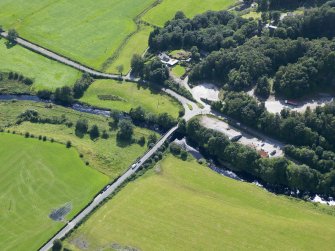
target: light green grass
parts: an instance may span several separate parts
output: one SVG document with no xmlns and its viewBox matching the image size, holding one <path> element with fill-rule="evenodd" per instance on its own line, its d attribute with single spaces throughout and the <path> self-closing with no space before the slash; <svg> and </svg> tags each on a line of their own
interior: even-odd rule
<svg viewBox="0 0 335 251">
<path fill-rule="evenodd" d="M 0 72 L 9 72 L 11 71 L 19 73 L 26 77 L 34 79 L 33 89 L 54 89 L 66 85 L 73 85 L 77 79 L 81 77 L 81 73 L 69 67 L 52 60 L 46 58 L 26 49 L 22 47 L 17 45 L 8 49 L 6 46 L 6 40 L 1 38 L 0 43 Z"/>
<path fill-rule="evenodd" d="M 111 119 L 107 120 L 105 117 L 77 112 L 63 107 L 55 106 L 51 109 L 46 109 L 44 104 L 29 102 L 0 102 L 0 127 L 6 127 L 19 133 L 23 133 L 28 132 L 35 135 L 35 137 L 40 135 L 49 137 L 48 139 L 52 138 L 59 142 L 66 143 L 69 139 L 75 148 L 84 155 L 83 160 L 89 162 L 90 166 L 109 176 L 111 180 L 124 172 L 133 162 L 137 158 L 143 154 L 147 150 L 147 146 L 141 146 L 135 143 L 129 144 L 120 143 L 116 139 L 117 130 L 109 131 L 108 123 Z M 16 119 L 18 115 L 28 109 L 36 110 L 44 118 L 60 117 L 64 114 L 68 120 L 75 124 L 78 119 L 87 119 L 90 127 L 94 124 L 98 126 L 101 132 L 105 129 L 111 136 L 107 139 L 99 139 L 95 141 L 91 140 L 87 134 L 84 138 L 77 137 L 74 132 L 74 126 L 69 128 L 65 125 L 38 124 L 25 122 L 20 125 L 15 125 Z M 135 127 L 134 138 L 139 139 L 142 135 L 146 138 L 153 132 L 149 130 Z"/>
<path fill-rule="evenodd" d="M 93 197 L 108 181 L 107 177 L 92 169 L 85 166 L 74 149 L 68 149 L 63 145 L 57 143 L 43 142 L 33 139 L 26 139 L 22 136 L 0 133 L 0 166 L 1 178 L 0 187 L 1 191 L 0 196 L 0 249 L 4 251 L 7 250 L 36 250 L 65 224 L 65 222 L 55 222 L 48 217 L 52 210 L 60 207 L 66 203 L 71 201 L 73 207 L 71 213 L 65 218 L 69 219 L 73 216 L 90 201 Z"/>
<path fill-rule="evenodd" d="M 242 16 L 243 18 L 247 19 L 252 18 L 257 19 L 255 20 L 261 19 L 261 14 L 263 13 L 259 12 L 252 11 L 250 12 L 249 13 Z"/>
<path fill-rule="evenodd" d="M 115 51 L 121 46 L 125 38 L 136 30 L 136 25 L 133 19 L 152 4 L 155 0 L 80 0 L 64 1 L 46 0 L 42 1 L 38 0 L 2 0 L 0 3 L 0 22 L 6 29 L 11 28 L 16 28 L 21 36 L 54 51 L 92 67 L 98 69 L 100 69 L 105 61 L 112 56 Z"/>
<path fill-rule="evenodd" d="M 224 177 L 193 161 L 184 162 L 169 155 L 159 165 L 160 171 L 151 170 L 142 177 L 130 183 L 120 192 L 91 216 L 88 220 L 71 235 L 67 242 L 74 244 L 78 239 L 86 241 L 89 250 L 98 250 L 114 243 L 137 248 L 141 250 L 308 250 L 332 250 L 335 244 L 335 217 L 323 212 L 322 207 L 298 200 L 272 194 L 252 184 L 240 182 Z"/>
<path fill-rule="evenodd" d="M 180 78 L 181 77 L 186 73 L 186 71 L 185 67 L 184 67 L 180 65 L 177 65 L 173 67 L 172 70 L 173 75 L 175 75 L 175 76 Z"/>
<path fill-rule="evenodd" d="M 165 22 L 173 18 L 176 12 L 180 10 L 184 12 L 186 16 L 191 18 L 197 14 L 200 14 L 208 10 L 214 10 L 214 11 L 226 9 L 237 2 L 234 0 L 205 0 L 207 1 L 199 0 L 185 0 L 181 1 L 177 0 L 163 0 L 160 4 L 150 10 L 144 15 L 143 20 L 149 23 L 159 26 L 164 26 Z"/>
<path fill-rule="evenodd" d="M 178 117 L 178 113 L 181 108 L 180 104 L 172 98 L 165 94 L 161 92 L 153 91 L 148 88 L 144 88 L 138 84 L 127 82 L 121 82 L 113 80 L 98 80 L 93 83 L 88 89 L 84 95 L 80 100 L 81 101 L 95 106 L 129 112 L 131 108 L 135 108 L 141 106 L 149 112 L 155 113 L 157 114 L 166 112 L 174 117 Z M 113 95 L 123 99 L 122 101 L 102 100 L 98 98 L 98 95 Z"/>
<path fill-rule="evenodd" d="M 107 69 L 108 72 L 117 72 L 116 68 L 119 64 L 124 66 L 124 72 L 122 73 L 126 74 L 130 71 L 131 65 L 131 60 L 133 55 L 136 54 L 142 55 L 148 47 L 148 39 L 149 35 L 152 30 L 153 29 L 149 26 L 142 26 L 140 30 L 129 39 L 129 40 L 124 46 L 120 52 L 118 56 Z"/>
</svg>

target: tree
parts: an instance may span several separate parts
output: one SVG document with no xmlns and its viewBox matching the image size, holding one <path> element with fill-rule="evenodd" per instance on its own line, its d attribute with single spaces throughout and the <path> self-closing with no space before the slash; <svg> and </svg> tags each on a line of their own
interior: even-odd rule
<svg viewBox="0 0 335 251">
<path fill-rule="evenodd" d="M 58 103 L 64 105 L 70 105 L 74 102 L 72 90 L 70 87 L 66 86 L 60 88 L 57 88 L 55 91 L 54 98 L 56 103 Z"/>
<path fill-rule="evenodd" d="M 175 20 L 182 19 L 186 18 L 186 17 L 184 13 L 185 12 L 180 11 L 177 11 L 174 18 Z"/>
<path fill-rule="evenodd" d="M 119 129 L 118 133 L 117 134 L 118 139 L 125 140 L 130 140 L 132 138 L 133 134 L 134 127 L 130 120 L 124 119 L 120 121 L 118 125 Z"/>
<path fill-rule="evenodd" d="M 256 89 L 255 90 L 255 94 L 263 98 L 268 98 L 270 94 L 271 88 L 270 82 L 266 76 L 262 77 L 260 77 L 257 81 Z"/>
<path fill-rule="evenodd" d="M 88 73 L 84 73 L 82 77 L 78 80 L 76 82 L 74 85 L 73 89 L 74 97 L 78 99 L 82 97 L 84 93 L 87 89 L 93 82 L 94 80 Z"/>
<path fill-rule="evenodd" d="M 122 65 L 118 65 L 116 68 L 119 74 L 122 76 L 124 70 L 124 66 Z"/>
<path fill-rule="evenodd" d="M 132 72 L 134 75 L 137 75 L 141 77 L 143 76 L 145 63 L 144 59 L 139 55 L 138 54 L 134 54 L 131 60 L 131 64 Z"/>
<path fill-rule="evenodd" d="M 71 141 L 67 141 L 66 143 L 66 147 L 69 148 L 71 148 L 72 144 Z"/>
<path fill-rule="evenodd" d="M 92 140 L 98 138 L 100 136 L 100 132 L 98 127 L 97 125 L 93 125 L 90 131 L 90 137 Z"/>
<path fill-rule="evenodd" d="M 55 239 L 53 242 L 53 244 L 52 251 L 61 251 L 63 247 L 62 241 L 59 239 Z"/>
<path fill-rule="evenodd" d="M 76 123 L 75 129 L 75 133 L 76 135 L 81 137 L 85 134 L 87 133 L 88 129 L 88 121 L 85 119 L 79 119 Z"/>
<path fill-rule="evenodd" d="M 281 12 L 279 11 L 274 11 L 270 13 L 271 15 L 272 21 L 273 19 L 274 24 L 278 24 L 279 20 L 280 22 Z"/>
<path fill-rule="evenodd" d="M 8 33 L 8 37 L 7 37 L 10 42 L 12 43 L 16 43 L 16 40 L 18 37 L 19 36 L 16 30 L 14 29 L 9 29 Z"/>
<path fill-rule="evenodd" d="M 147 145 L 149 146 L 156 143 L 157 142 L 157 138 L 156 134 L 152 133 L 154 134 L 150 134 L 148 137 L 148 140 Z"/>
</svg>

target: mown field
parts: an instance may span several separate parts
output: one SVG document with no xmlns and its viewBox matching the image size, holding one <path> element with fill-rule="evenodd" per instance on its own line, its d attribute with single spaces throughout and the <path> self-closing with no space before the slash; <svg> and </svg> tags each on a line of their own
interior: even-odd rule
<svg viewBox="0 0 335 251">
<path fill-rule="evenodd" d="M 72 209 L 65 219 L 69 219 L 72 217 L 92 199 L 95 194 L 106 185 L 108 181 L 108 177 L 85 165 L 75 149 L 67 149 L 64 145 L 56 143 L 44 142 L 34 139 L 27 139 L 22 136 L 0 133 L 0 171 L 1 175 L 0 190 L 0 250 L 36 250 L 66 223 L 50 220 L 49 215 L 53 210 L 61 207 L 66 203 L 70 202 L 72 205 Z"/>
<path fill-rule="evenodd" d="M 21 101 L 19 102 L 0 102 L 0 127 L 8 129 L 17 133 L 23 133 L 28 132 L 32 134 L 36 137 L 40 135 L 45 136 L 49 139 L 53 138 L 55 140 L 65 144 L 69 139 L 80 154 L 83 154 L 83 161 L 88 161 L 90 166 L 109 176 L 111 180 L 124 172 L 132 163 L 135 159 L 143 154 L 147 149 L 146 145 L 142 146 L 136 143 L 119 142 L 116 138 L 117 130 L 110 130 L 108 123 L 113 120 L 100 116 L 82 113 L 66 108 L 58 106 L 54 106 L 51 108 L 45 108 L 45 104 Z M 38 112 L 42 118 L 61 118 L 64 114 L 67 121 L 74 123 L 70 128 L 65 124 L 48 124 L 25 122 L 16 126 L 17 117 L 27 109 L 34 110 Z M 87 119 L 90 128 L 95 123 L 101 132 L 105 129 L 109 135 L 108 139 L 99 138 L 93 142 L 87 134 L 82 139 L 75 135 L 74 127 L 78 119 Z M 146 129 L 135 127 L 134 132 L 134 138 L 139 139 L 142 135 L 146 138 L 154 132 Z"/>
<path fill-rule="evenodd" d="M 164 26 L 165 22 L 173 18 L 176 12 L 180 10 L 184 12 L 186 16 L 191 18 L 197 14 L 203 13 L 208 10 L 214 10 L 214 11 L 226 9 L 233 5 L 238 1 L 234 0 L 211 0 L 207 1 L 199 0 L 185 0 L 181 1 L 175 0 L 164 0 L 154 8 L 151 9 L 144 15 L 143 20 L 149 23 L 153 24 L 157 26 Z"/>
<path fill-rule="evenodd" d="M 66 85 L 73 85 L 77 79 L 81 77 L 81 73 L 69 67 L 52 60 L 46 58 L 26 49 L 22 47 L 17 45 L 11 48 L 7 48 L 5 39 L 0 39 L 0 72 L 8 72 L 13 71 L 21 74 L 25 77 L 28 77 L 34 80 L 34 84 L 30 87 L 36 90 L 41 89 L 54 89 Z"/>
<path fill-rule="evenodd" d="M 139 16 L 143 21 L 155 25 L 160 26 L 173 17 L 178 10 L 182 10 L 189 17 L 199 14 L 207 10 L 220 10 L 225 9 L 234 4 L 237 0 L 212 0 L 208 1 L 194 0 L 177 1 L 173 0 L 164 0 L 156 6 L 152 6 L 156 0 L 102 0 L 98 2 L 91 0 L 58 1 L 50 0 L 41 1 L 35 0 L 28 1 L 20 0 L 2 0 L 0 4 L 0 22 L 5 29 L 14 28 L 19 32 L 20 36 L 72 59 L 96 69 L 116 73 L 116 66 L 123 64 L 125 73 L 129 71 L 131 58 L 134 53 L 141 54 L 146 50 L 150 28 L 146 26 L 141 26 L 138 32 L 134 19 Z"/>
<path fill-rule="evenodd" d="M 100 208 L 67 239 L 67 244 L 79 250 L 83 243 L 87 245 L 87 250 L 107 249 L 116 244 L 126 247 L 132 247 L 142 250 L 290 250 L 332 250 L 335 244 L 334 235 L 335 213 L 333 209 L 326 209 L 321 206 L 306 202 L 272 194 L 252 184 L 240 182 L 224 177 L 193 161 L 184 162 L 170 155 L 145 174 L 145 175 L 130 183 L 113 198 Z"/>
<path fill-rule="evenodd" d="M 117 72 L 116 67 L 120 65 L 123 65 L 124 69 L 123 73 L 126 74 L 130 71 L 131 65 L 131 59 L 134 54 L 137 54 L 142 55 L 148 47 L 148 39 L 149 35 L 152 30 L 153 29 L 149 26 L 141 26 L 141 29 L 131 37 L 120 51 L 119 55 L 112 62 L 107 68 L 107 72 Z"/>
<path fill-rule="evenodd" d="M 126 37 L 136 30 L 136 25 L 133 19 L 152 4 L 155 0 L 100 0 L 102 1 L 86 0 L 61 1 L 47 0 L 44 1 L 34 0 L 27 1 L 23 0 L 4 0 L 0 2 L 0 22 L 4 28 L 15 28 L 21 36 L 43 46 L 73 59 L 97 69 L 101 68 L 106 60 L 111 57 L 116 50 L 121 46 Z"/>
<path fill-rule="evenodd" d="M 184 67 L 180 65 L 176 65 L 176 66 L 172 68 L 172 72 L 174 76 L 175 74 L 175 76 L 180 78 L 181 77 L 186 73 L 186 71 L 185 67 Z"/>
<path fill-rule="evenodd" d="M 119 110 L 122 111 L 129 112 L 131 108 L 135 108 L 141 106 L 149 112 L 155 113 L 157 114 L 166 112 L 174 117 L 178 117 L 179 111 L 181 109 L 181 105 L 171 97 L 161 92 L 149 89 L 134 83 L 126 82 L 122 82 L 114 80 L 97 80 L 91 85 L 80 100 L 85 103 L 95 106 Z M 104 98 L 102 95 L 110 95 L 109 99 Z"/>
</svg>

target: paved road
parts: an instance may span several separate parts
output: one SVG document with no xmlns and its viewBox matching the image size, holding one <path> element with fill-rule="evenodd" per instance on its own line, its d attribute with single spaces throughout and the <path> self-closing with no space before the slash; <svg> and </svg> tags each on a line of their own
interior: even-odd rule
<svg viewBox="0 0 335 251">
<path fill-rule="evenodd" d="M 26 40 L 21 38 L 16 38 L 16 42 L 22 46 L 27 48 L 33 51 L 55 60 L 61 63 L 65 64 L 83 72 L 86 72 L 90 74 L 95 77 L 100 78 L 116 79 L 120 79 L 119 75 L 104 73 L 94 70 L 86 66 L 67 58 L 51 51 L 32 43 Z M 9 33 L 5 32 L 1 32 L 0 34 L 2 37 L 7 38 Z M 128 76 L 124 77 L 121 77 L 125 80 L 129 80 L 132 79 Z"/>
<path fill-rule="evenodd" d="M 134 169 L 130 168 L 115 182 L 108 187 L 105 191 L 96 196 L 90 204 L 73 219 L 62 229 L 49 241 L 38 250 L 42 251 L 46 251 L 52 248 L 54 240 L 63 238 L 66 234 L 70 232 L 74 227 L 88 215 L 105 199 L 109 196 L 122 184 L 138 170 L 145 161 L 149 159 L 178 128 L 178 126 L 176 126 L 171 129 L 157 142 L 155 146 L 146 153 L 140 160 L 139 164 Z"/>
</svg>

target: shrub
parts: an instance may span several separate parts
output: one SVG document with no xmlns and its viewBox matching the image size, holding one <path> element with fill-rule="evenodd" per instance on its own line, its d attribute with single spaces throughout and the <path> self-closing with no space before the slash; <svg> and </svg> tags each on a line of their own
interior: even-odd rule
<svg viewBox="0 0 335 251">
<path fill-rule="evenodd" d="M 140 136 L 142 137 L 138 140 L 138 144 L 142 146 L 146 145 L 145 144 L 145 140 L 146 141 L 144 136 Z"/>
<path fill-rule="evenodd" d="M 69 148 L 71 148 L 72 144 L 71 141 L 67 141 L 66 143 L 66 147 Z"/>
<path fill-rule="evenodd" d="M 39 140 L 42 140 L 42 136 L 40 134 L 38 137 Z"/>
<path fill-rule="evenodd" d="M 43 136 L 43 141 L 46 141 L 47 139 L 47 137 L 45 136 Z"/>
<path fill-rule="evenodd" d="M 92 140 L 98 138 L 100 136 L 100 132 L 98 127 L 97 125 L 93 125 L 90 131 L 90 137 Z"/>
<path fill-rule="evenodd" d="M 106 130 L 103 130 L 102 136 L 100 136 L 104 139 L 108 139 L 109 137 L 109 135 Z"/>
<path fill-rule="evenodd" d="M 30 135 L 29 132 L 26 132 L 25 135 L 26 138 L 29 138 Z"/>
<path fill-rule="evenodd" d="M 170 146 L 170 152 L 174 155 L 180 155 L 182 150 L 182 149 L 179 145 L 175 143 L 171 143 Z"/>
<path fill-rule="evenodd" d="M 87 133 L 88 129 L 88 121 L 85 119 L 79 119 L 76 124 L 75 129 L 75 134 L 78 136 L 82 136 Z"/>
</svg>

